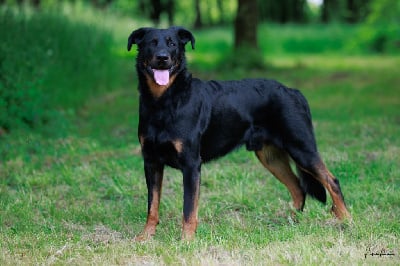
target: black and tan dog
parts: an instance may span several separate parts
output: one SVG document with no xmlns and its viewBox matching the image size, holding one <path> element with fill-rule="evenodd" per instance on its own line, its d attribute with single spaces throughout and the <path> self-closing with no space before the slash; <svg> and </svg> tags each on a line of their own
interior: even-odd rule
<svg viewBox="0 0 400 266">
<path fill-rule="evenodd" d="M 287 187 L 292 197 L 294 207 L 301 212 L 304 206 L 306 193 L 325 203 L 327 189 L 333 200 L 332 212 L 340 219 L 350 218 L 338 181 L 325 166 L 317 150 L 308 103 L 301 93 L 272 80 L 258 79 L 249 79 L 237 81 L 203 81 L 192 77 L 186 68 L 185 46 L 189 41 L 194 50 L 195 40 L 191 32 L 181 27 L 172 27 L 168 29 L 141 28 L 132 32 L 128 40 L 128 51 L 134 43 L 138 45 L 138 51 L 136 68 L 139 80 L 140 102 L 140 116 L 138 133 L 144 160 L 144 168 L 148 192 L 148 215 L 144 231 L 136 238 L 143 241 L 154 235 L 159 221 L 159 207 L 164 165 L 182 170 L 183 176 L 184 194 L 182 239 L 193 239 L 198 222 L 198 203 L 200 187 L 201 164 L 224 155 L 242 145 L 246 145 L 247 150 L 254 151 L 261 163 Z M 290 166 L 290 158 L 295 162 L 298 175 L 293 172 Z"/>
</svg>

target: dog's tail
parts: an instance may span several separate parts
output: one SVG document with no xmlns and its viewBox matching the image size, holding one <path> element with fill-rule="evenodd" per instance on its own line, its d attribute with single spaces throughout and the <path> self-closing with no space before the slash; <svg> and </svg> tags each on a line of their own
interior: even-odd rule
<svg viewBox="0 0 400 266">
<path fill-rule="evenodd" d="M 300 184 L 305 192 L 311 196 L 312 197 L 325 204 L 326 202 L 326 191 L 323 185 L 316 179 L 310 174 L 306 172 L 298 167 L 297 166 L 298 175 L 300 179 Z"/>
</svg>

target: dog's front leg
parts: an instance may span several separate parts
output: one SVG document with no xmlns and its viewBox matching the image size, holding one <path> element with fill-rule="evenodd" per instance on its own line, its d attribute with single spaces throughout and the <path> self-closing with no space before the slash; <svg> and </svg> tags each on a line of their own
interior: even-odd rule
<svg viewBox="0 0 400 266">
<path fill-rule="evenodd" d="M 184 197 L 183 216 L 182 240 L 192 240 L 195 234 L 198 222 L 198 204 L 200 188 L 200 170 L 201 166 L 200 161 L 199 163 L 185 168 L 183 170 Z"/>
<path fill-rule="evenodd" d="M 146 224 L 143 231 L 140 235 L 136 237 L 136 240 L 141 241 L 146 240 L 150 238 L 154 235 L 156 231 L 156 227 L 159 222 L 159 207 L 161 194 L 163 175 L 163 170 L 164 166 L 162 164 L 158 164 L 145 162 L 145 170 L 146 182 L 148 190 L 148 206 L 147 219 Z"/>
</svg>

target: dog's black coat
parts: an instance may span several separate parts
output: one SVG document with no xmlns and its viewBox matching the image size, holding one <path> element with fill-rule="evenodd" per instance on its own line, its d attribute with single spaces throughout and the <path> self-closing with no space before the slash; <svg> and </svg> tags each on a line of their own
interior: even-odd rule
<svg viewBox="0 0 400 266">
<path fill-rule="evenodd" d="M 128 51 L 134 43 L 138 45 L 137 65 L 136 66 L 139 79 L 140 103 L 139 137 L 142 147 L 146 177 L 149 191 L 149 213 L 153 198 L 152 192 L 159 181 L 164 164 L 182 170 L 184 181 L 184 220 L 189 219 L 194 207 L 193 199 L 196 188 L 195 184 L 199 182 L 201 164 L 222 156 L 244 144 L 249 151 L 259 151 L 266 145 L 281 150 L 292 158 L 298 168 L 303 191 L 323 202 L 327 201 L 325 190 L 319 181 L 311 176 L 315 171 L 315 165 L 320 161 L 315 140 L 309 107 L 306 100 L 298 90 L 288 88 L 276 81 L 263 79 L 248 79 L 237 81 L 203 81 L 192 77 L 186 69 L 185 52 L 185 44 L 190 41 L 194 50 L 195 41 L 193 35 L 188 31 L 178 26 L 163 30 L 144 28 L 133 31 L 128 40 Z M 168 70 L 172 82 L 165 87 L 157 85 L 154 76 L 155 69 Z M 161 190 L 161 183 L 156 189 Z"/>
</svg>

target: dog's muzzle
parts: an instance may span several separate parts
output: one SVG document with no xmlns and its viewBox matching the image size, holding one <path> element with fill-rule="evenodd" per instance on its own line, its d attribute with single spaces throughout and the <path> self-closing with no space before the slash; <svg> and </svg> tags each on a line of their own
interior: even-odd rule
<svg viewBox="0 0 400 266">
<path fill-rule="evenodd" d="M 161 53 L 156 54 L 151 61 L 150 66 L 151 64 L 151 70 L 155 81 L 158 85 L 162 85 L 163 86 L 168 84 L 169 82 L 170 76 L 174 68 L 173 65 L 171 57 L 168 53 L 164 52 L 159 52 Z"/>
</svg>

